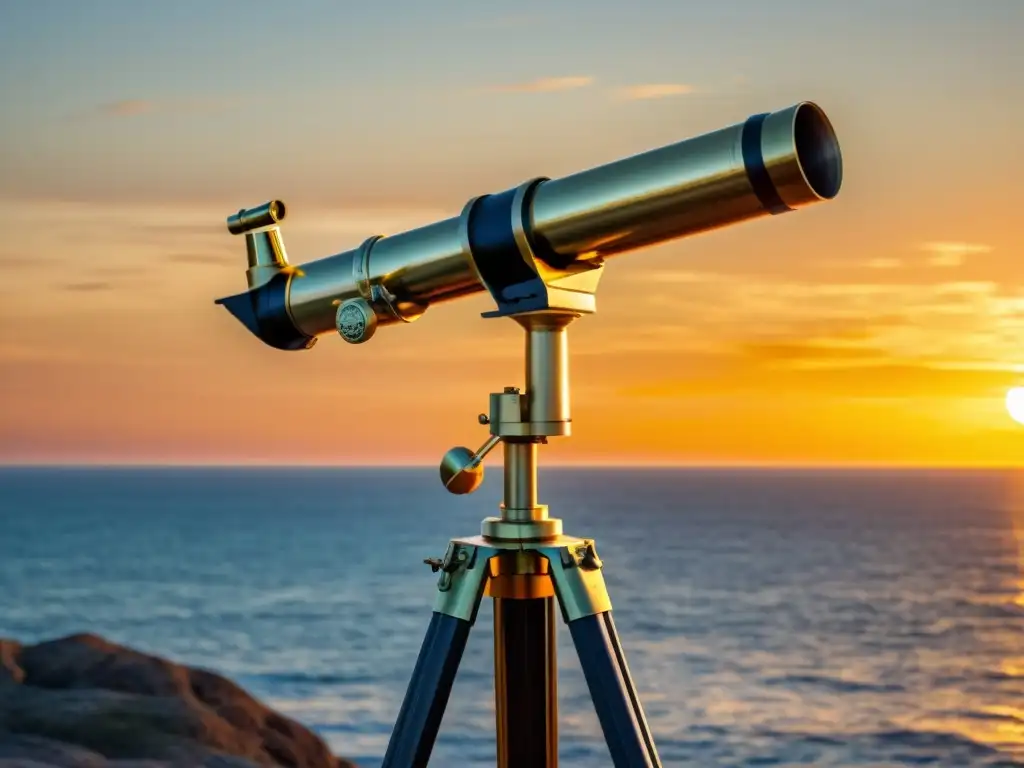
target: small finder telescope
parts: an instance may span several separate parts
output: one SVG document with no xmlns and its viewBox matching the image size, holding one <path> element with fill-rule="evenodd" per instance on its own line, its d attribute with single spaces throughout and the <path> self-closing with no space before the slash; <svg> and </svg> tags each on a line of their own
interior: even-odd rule
<svg viewBox="0 0 1024 768">
<path fill-rule="evenodd" d="M 246 236 L 248 291 L 217 300 L 264 343 L 281 350 L 307 349 L 322 335 L 335 332 L 352 344 L 367 342 L 379 327 L 416 321 L 431 305 L 487 290 L 496 305 L 485 317 L 510 317 L 526 330 L 525 391 L 512 385 L 490 395 L 489 410 L 478 419 L 491 433 L 480 449 L 452 448 L 440 463 L 440 480 L 449 492 L 466 495 L 481 486 L 484 457 L 499 444 L 503 446 L 504 493 L 499 515 L 483 519 L 480 535 L 451 539 L 444 557 L 424 560 L 439 575 L 433 613 L 382 764 L 384 768 L 427 767 L 470 631 L 484 595 L 494 600 L 494 675 L 498 768 L 556 768 L 558 760 L 555 606 L 569 628 L 615 768 L 660 768 L 661 762 L 621 645 L 594 540 L 564 535 L 561 520 L 550 516 L 537 494 L 537 451 L 551 437 L 571 434 L 567 328 L 576 318 L 596 311 L 595 295 L 606 258 L 763 216 L 781 214 L 836 197 L 843 179 L 839 144 L 826 114 L 814 103 L 803 102 L 779 111 L 756 115 L 739 124 L 558 179 L 534 178 L 506 191 L 472 198 L 457 216 L 392 236 L 372 235 L 357 248 L 298 266 L 290 266 L 278 226 L 285 216 L 285 204 L 275 200 L 228 217 L 228 230 Z"/>
</svg>

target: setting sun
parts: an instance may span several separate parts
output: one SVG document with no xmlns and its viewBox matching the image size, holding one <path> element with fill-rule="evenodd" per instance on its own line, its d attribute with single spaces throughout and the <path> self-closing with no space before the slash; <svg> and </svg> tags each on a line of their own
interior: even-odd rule
<svg viewBox="0 0 1024 768">
<path fill-rule="evenodd" d="M 1006 407 L 1009 414 L 1016 422 L 1024 424 L 1024 387 L 1017 387 L 1008 391 L 1006 397 Z"/>
</svg>

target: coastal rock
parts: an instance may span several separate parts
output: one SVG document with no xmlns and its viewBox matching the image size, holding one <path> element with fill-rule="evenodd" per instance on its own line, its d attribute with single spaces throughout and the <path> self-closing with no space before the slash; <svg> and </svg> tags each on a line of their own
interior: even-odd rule
<svg viewBox="0 0 1024 768">
<path fill-rule="evenodd" d="M 79 634 L 31 646 L 0 638 L 0 768 L 38 768 L 45 765 L 72 768 L 165 768 L 169 766 L 202 766 L 206 768 L 251 768 L 255 766 L 281 766 L 285 768 L 355 768 L 353 763 L 334 756 L 320 737 L 298 723 L 270 709 L 230 680 L 207 670 L 192 668 L 121 646 L 91 634 Z"/>
</svg>

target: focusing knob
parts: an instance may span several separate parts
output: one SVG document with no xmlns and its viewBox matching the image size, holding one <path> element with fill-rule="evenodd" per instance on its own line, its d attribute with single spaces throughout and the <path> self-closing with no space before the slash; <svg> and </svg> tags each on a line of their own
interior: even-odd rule
<svg viewBox="0 0 1024 768">
<path fill-rule="evenodd" d="M 464 447 L 457 447 L 448 451 L 443 458 L 440 467 L 440 477 L 443 484 L 449 492 L 458 495 L 469 494 L 476 490 L 481 485 L 484 475 L 484 468 L 478 456 L 469 449 Z"/>
<path fill-rule="evenodd" d="M 373 309 L 365 299 L 357 298 L 345 301 L 339 307 L 336 313 L 336 328 L 341 337 L 347 342 L 357 344 L 368 341 L 374 334 L 377 327 L 377 316 Z"/>
</svg>

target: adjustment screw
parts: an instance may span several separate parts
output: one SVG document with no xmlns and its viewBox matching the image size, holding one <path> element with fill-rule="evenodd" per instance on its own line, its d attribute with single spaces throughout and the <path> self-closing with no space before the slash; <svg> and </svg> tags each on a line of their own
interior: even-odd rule
<svg viewBox="0 0 1024 768">
<path fill-rule="evenodd" d="M 482 413 L 478 415 L 478 422 L 482 425 L 487 425 L 491 422 L 487 414 Z"/>
<path fill-rule="evenodd" d="M 426 558 L 423 562 L 431 567 L 432 572 L 435 573 L 442 569 L 444 564 L 442 559 L 437 558 Z"/>
<path fill-rule="evenodd" d="M 517 387 L 504 387 L 504 394 L 519 394 L 521 390 Z"/>
</svg>

